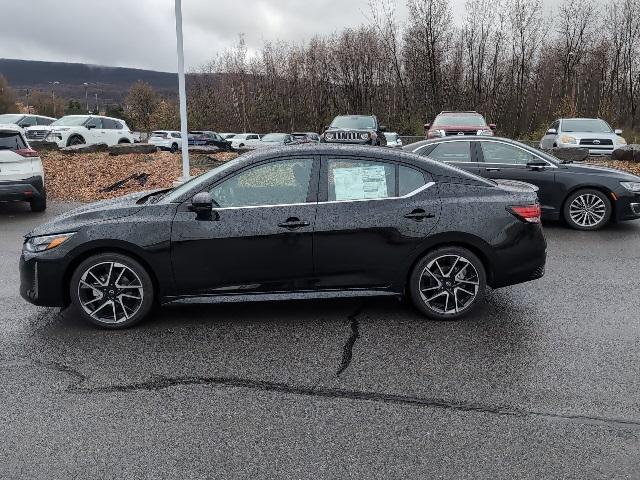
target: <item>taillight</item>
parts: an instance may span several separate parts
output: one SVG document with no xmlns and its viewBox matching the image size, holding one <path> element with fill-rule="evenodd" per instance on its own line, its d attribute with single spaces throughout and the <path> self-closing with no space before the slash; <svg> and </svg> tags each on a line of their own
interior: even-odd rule
<svg viewBox="0 0 640 480">
<path fill-rule="evenodd" d="M 38 157 L 39 155 L 37 151 L 30 148 L 24 148 L 26 149 L 21 149 L 15 150 L 15 153 L 24 157 Z"/>
<path fill-rule="evenodd" d="M 507 207 L 507 210 L 519 219 L 525 222 L 530 223 L 540 223 L 541 219 L 541 210 L 540 205 L 536 204 L 531 205 L 521 205 L 511 206 Z"/>
</svg>

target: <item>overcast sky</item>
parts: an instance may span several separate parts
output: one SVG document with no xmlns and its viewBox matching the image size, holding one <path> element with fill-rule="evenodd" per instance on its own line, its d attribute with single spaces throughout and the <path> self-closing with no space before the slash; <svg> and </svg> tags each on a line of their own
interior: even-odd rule
<svg viewBox="0 0 640 480">
<path fill-rule="evenodd" d="M 8 58 L 87 63 L 171 71 L 176 71 L 174 0 L 0 0 L 0 9 L 3 13 L 0 25 L 0 58 Z M 185 61 L 188 69 L 193 69 L 205 63 L 218 52 L 233 45 L 237 40 L 239 33 L 244 33 L 249 49 L 257 50 L 265 40 L 305 41 L 317 34 L 325 34 L 364 22 L 369 0 L 182 0 L 185 43 Z M 460 23 L 464 13 L 464 0 L 450 0 L 455 21 Z M 403 20 L 406 15 L 405 0 L 397 0 L 397 17 Z M 545 0 L 548 5 L 556 0 Z"/>
</svg>

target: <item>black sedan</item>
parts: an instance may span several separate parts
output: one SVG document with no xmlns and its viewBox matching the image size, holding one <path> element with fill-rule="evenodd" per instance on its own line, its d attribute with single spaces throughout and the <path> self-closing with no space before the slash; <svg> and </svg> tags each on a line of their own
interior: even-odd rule
<svg viewBox="0 0 640 480">
<path fill-rule="evenodd" d="M 464 137 L 458 138 L 447 137 L 407 145 L 404 150 L 457 166 L 475 174 L 492 179 L 503 179 L 524 181 L 537 186 L 543 217 L 555 220 L 563 219 L 573 228 L 580 230 L 596 230 L 605 226 L 610 220 L 620 221 L 640 219 L 640 177 L 615 169 L 584 163 L 564 163 L 544 152 L 515 141 L 494 137 Z"/>
<path fill-rule="evenodd" d="M 81 207 L 37 228 L 26 236 L 20 263 L 22 297 L 36 305 L 65 306 L 71 303 L 86 320 L 109 328 L 128 327 L 146 316 L 154 303 L 191 302 L 222 302 L 379 295 L 408 296 L 422 313 L 434 319 L 456 319 L 470 312 L 482 299 L 487 285 L 495 288 L 536 279 L 544 274 L 546 247 L 535 190 L 523 182 L 492 182 L 447 165 L 397 150 L 325 145 L 292 146 L 256 151 L 229 162 L 174 189 L 134 194 Z"/>
<path fill-rule="evenodd" d="M 190 131 L 188 142 L 189 146 L 215 146 L 223 150 L 227 151 L 231 150 L 231 143 L 216 132 L 210 131 Z"/>
</svg>

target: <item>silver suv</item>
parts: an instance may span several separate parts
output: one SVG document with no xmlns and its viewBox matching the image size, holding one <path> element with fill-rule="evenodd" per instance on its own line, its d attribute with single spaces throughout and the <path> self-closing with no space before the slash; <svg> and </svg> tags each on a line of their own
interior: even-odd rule
<svg viewBox="0 0 640 480">
<path fill-rule="evenodd" d="M 608 123 L 601 119 L 595 118 L 567 118 L 554 121 L 540 142 L 540 148 L 544 150 L 548 150 L 554 147 L 567 148 L 587 148 L 590 155 L 609 155 L 617 148 L 627 143 L 625 139 L 621 137 L 622 131 L 619 129 L 613 130 Z"/>
</svg>

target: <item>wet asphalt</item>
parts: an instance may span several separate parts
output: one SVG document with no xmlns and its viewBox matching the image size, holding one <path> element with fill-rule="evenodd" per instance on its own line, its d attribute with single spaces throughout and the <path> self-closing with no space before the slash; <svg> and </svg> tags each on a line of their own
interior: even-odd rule
<svg viewBox="0 0 640 480">
<path fill-rule="evenodd" d="M 0 204 L 0 478 L 182 478 L 608 478 L 640 478 L 640 222 L 618 224 L 596 233 L 574 232 L 557 223 L 544 226 L 549 243 L 547 273 L 541 280 L 490 292 L 483 307 L 465 321 L 439 323 L 422 319 L 409 305 L 389 298 L 166 307 L 140 326 L 126 331 L 101 331 L 78 320 L 72 310 L 33 307 L 19 298 L 17 262 L 24 232 L 73 206 L 67 203 L 52 203 L 45 214 L 34 214 L 21 204 Z"/>
</svg>

